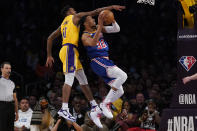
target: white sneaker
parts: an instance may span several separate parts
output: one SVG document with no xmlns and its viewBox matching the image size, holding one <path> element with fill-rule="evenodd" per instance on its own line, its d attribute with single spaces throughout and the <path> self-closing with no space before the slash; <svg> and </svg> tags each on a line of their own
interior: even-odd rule
<svg viewBox="0 0 197 131">
<path fill-rule="evenodd" d="M 99 128 L 103 128 L 103 126 L 100 121 L 101 114 L 102 112 L 98 106 L 97 104 L 97 106 L 93 106 L 91 110 L 88 114 L 89 117 Z"/>
<path fill-rule="evenodd" d="M 67 120 L 71 121 L 72 122 L 76 122 L 76 118 L 72 116 L 69 112 L 69 109 L 65 109 L 67 110 L 60 109 L 58 112 L 59 115 Z"/>
<path fill-rule="evenodd" d="M 112 119 L 113 117 L 113 115 L 110 108 L 111 103 L 102 103 L 104 102 L 100 103 L 100 108 L 101 108 L 103 113 L 107 118 Z"/>
</svg>

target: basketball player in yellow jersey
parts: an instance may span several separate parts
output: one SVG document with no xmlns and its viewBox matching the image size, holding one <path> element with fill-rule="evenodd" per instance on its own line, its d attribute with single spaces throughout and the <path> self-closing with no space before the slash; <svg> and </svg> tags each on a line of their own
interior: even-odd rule
<svg viewBox="0 0 197 131">
<path fill-rule="evenodd" d="M 76 120 L 69 112 L 68 103 L 70 95 L 72 84 L 73 86 L 74 77 L 76 77 L 79 82 L 81 88 L 86 97 L 90 103 L 92 107 L 91 116 L 95 116 L 94 119 L 95 124 L 100 122 L 100 120 L 97 115 L 96 111 L 100 109 L 95 101 L 89 88 L 88 85 L 87 79 L 82 66 L 79 60 L 79 56 L 78 52 L 76 48 L 78 46 L 79 32 L 79 21 L 83 16 L 88 15 L 92 16 L 96 15 L 101 12 L 101 11 L 106 9 L 109 10 L 115 9 L 120 11 L 126 7 L 124 6 L 114 5 L 106 7 L 100 8 L 99 8 L 93 11 L 87 12 L 76 13 L 76 12 L 72 7 L 68 6 L 64 7 L 63 12 L 65 16 L 65 17 L 60 27 L 53 32 L 48 38 L 47 43 L 47 57 L 46 66 L 48 67 L 52 67 L 54 60 L 52 56 L 52 44 L 54 39 L 61 35 L 62 35 L 62 47 L 59 54 L 61 60 L 63 64 L 63 71 L 65 75 L 65 81 L 63 86 L 62 93 L 63 101 L 62 108 L 58 113 L 58 114 L 66 119 L 71 121 L 75 121 Z M 100 128 L 102 128 L 102 124 L 101 126 L 99 125 Z"/>
</svg>

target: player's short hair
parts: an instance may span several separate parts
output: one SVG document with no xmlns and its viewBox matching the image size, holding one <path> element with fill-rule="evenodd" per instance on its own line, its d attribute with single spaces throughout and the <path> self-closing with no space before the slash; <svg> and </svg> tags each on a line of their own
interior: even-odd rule
<svg viewBox="0 0 197 131">
<path fill-rule="evenodd" d="M 85 22 L 88 15 L 83 16 L 81 19 L 80 19 L 78 24 L 80 25 L 80 32 L 79 36 L 81 37 L 83 33 L 84 29 L 85 31 L 84 22 Z"/>
<path fill-rule="evenodd" d="M 10 62 L 6 61 L 1 64 L 1 68 L 3 68 L 5 64 L 11 65 Z"/>
<path fill-rule="evenodd" d="M 66 14 L 70 8 L 73 8 L 69 5 L 65 5 L 61 11 L 61 15 L 65 17 L 66 15 Z"/>
</svg>

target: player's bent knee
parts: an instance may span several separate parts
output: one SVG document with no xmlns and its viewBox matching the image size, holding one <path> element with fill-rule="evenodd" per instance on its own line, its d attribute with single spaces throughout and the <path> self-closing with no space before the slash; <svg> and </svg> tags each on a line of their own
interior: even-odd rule
<svg viewBox="0 0 197 131">
<path fill-rule="evenodd" d="M 66 74 L 65 75 L 65 82 L 64 83 L 72 87 L 74 81 L 74 77 L 75 77 L 74 73 L 68 73 Z"/>
<path fill-rule="evenodd" d="M 127 79 L 128 77 L 126 73 L 124 72 L 122 72 L 121 75 L 122 83 L 124 83 Z"/>
<path fill-rule="evenodd" d="M 126 81 L 128 77 L 126 73 L 124 71 L 124 75 L 123 79 L 124 77 L 124 83 Z"/>
</svg>

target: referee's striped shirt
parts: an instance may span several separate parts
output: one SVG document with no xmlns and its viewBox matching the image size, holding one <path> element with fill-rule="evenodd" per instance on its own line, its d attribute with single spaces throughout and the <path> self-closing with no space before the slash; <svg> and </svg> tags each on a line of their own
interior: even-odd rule
<svg viewBox="0 0 197 131">
<path fill-rule="evenodd" d="M 4 101 L 9 102 L 14 101 L 13 96 L 13 92 L 15 92 L 15 86 L 14 82 L 9 79 L 3 78 L 5 77 L 0 76 L 0 101 Z"/>
</svg>

